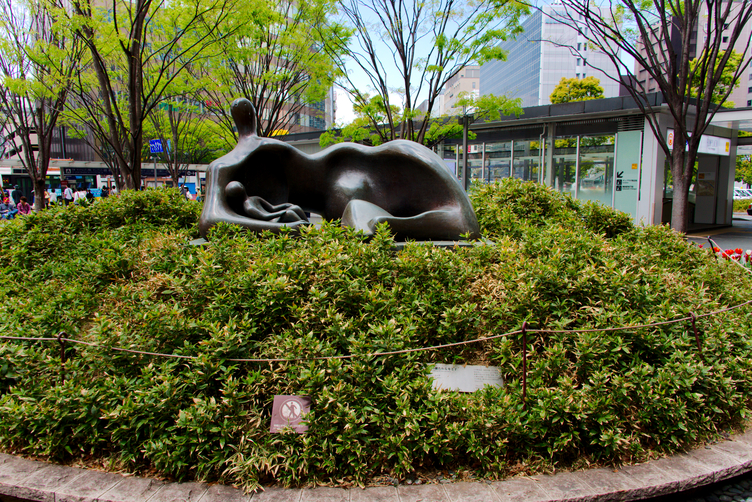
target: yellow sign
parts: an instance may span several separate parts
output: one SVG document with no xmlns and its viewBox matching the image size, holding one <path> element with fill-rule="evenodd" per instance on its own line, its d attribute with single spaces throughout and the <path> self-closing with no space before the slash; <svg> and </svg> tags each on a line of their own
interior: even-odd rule
<svg viewBox="0 0 752 502">
<path fill-rule="evenodd" d="M 637 163 L 633 163 L 631 166 L 632 169 L 634 170 L 638 169 L 638 165 Z"/>
</svg>

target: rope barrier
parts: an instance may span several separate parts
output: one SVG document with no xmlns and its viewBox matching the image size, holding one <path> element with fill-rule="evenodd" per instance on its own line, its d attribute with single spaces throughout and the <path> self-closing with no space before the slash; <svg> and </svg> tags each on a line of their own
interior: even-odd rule
<svg viewBox="0 0 752 502">
<path fill-rule="evenodd" d="M 344 360 L 358 358 L 366 358 L 397 355 L 435 350 L 472 344 L 520 334 L 525 338 L 527 333 L 546 333 L 550 334 L 604 332 L 642 329 L 689 321 L 691 321 L 696 335 L 696 319 L 717 315 L 727 312 L 752 304 L 752 300 L 743 303 L 722 309 L 698 315 L 692 313 L 688 316 L 672 320 L 645 324 L 611 328 L 596 328 L 569 330 L 529 329 L 525 321 L 521 329 L 496 335 L 476 339 L 424 347 L 373 353 L 293 358 L 228 358 L 223 360 L 230 362 L 267 363 L 282 362 L 298 362 L 328 360 Z M 62 332 L 56 337 L 34 337 L 0 336 L 0 340 L 37 341 L 54 341 L 62 344 L 62 351 L 66 342 L 100 348 L 104 348 L 114 351 L 151 356 L 192 360 L 196 360 L 199 356 L 193 356 L 143 351 L 118 347 L 110 347 L 100 344 L 69 338 Z M 697 337 L 698 348 L 701 352 L 699 337 Z M 64 352 L 61 357 L 64 362 Z"/>
<path fill-rule="evenodd" d="M 710 236 L 708 236 L 707 239 L 711 245 L 711 249 L 716 256 L 716 259 L 718 259 L 720 253 L 716 253 L 714 249 L 719 249 L 719 250 L 723 249 L 721 248 L 712 240 Z M 744 270 L 749 273 L 752 273 L 752 269 L 746 267 L 740 263 L 736 260 L 728 258 L 730 259 L 728 260 L 739 266 Z"/>
</svg>

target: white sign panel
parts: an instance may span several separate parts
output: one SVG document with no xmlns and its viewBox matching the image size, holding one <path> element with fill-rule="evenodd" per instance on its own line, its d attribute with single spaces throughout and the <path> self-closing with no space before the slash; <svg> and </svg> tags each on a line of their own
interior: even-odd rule
<svg viewBox="0 0 752 502">
<path fill-rule="evenodd" d="M 700 139 L 698 150 L 698 153 L 725 156 L 730 156 L 730 139 L 707 135 L 703 135 Z M 675 134 L 673 129 L 668 129 L 667 136 L 667 142 L 670 149 L 673 149 L 675 141 Z"/>
<path fill-rule="evenodd" d="M 498 367 L 473 365 L 464 365 L 436 364 L 431 373 L 434 380 L 433 385 L 434 389 L 455 390 L 462 392 L 474 392 L 482 388 L 486 385 L 497 386 L 503 386 L 504 382 Z"/>
</svg>

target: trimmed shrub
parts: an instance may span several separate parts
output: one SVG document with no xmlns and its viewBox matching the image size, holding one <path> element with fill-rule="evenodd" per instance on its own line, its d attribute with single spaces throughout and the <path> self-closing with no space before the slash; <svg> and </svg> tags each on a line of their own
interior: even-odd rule
<svg viewBox="0 0 752 502">
<path fill-rule="evenodd" d="M 752 199 L 734 199 L 733 204 L 733 212 L 746 212 L 750 204 L 752 204 Z"/>
<path fill-rule="evenodd" d="M 689 322 L 617 331 L 571 331 L 641 325 L 706 313 L 747 301 L 752 282 L 748 273 L 690 245 L 666 227 L 635 227 L 619 213 L 597 206 L 579 204 L 542 186 L 515 182 L 477 189 L 473 196 L 484 233 L 495 241 L 452 250 L 411 243 L 395 252 L 388 228 L 382 225 L 372 240 L 334 223 L 302 230 L 301 236 L 248 234 L 219 224 L 204 248 L 186 245 L 195 232 L 196 205 L 168 194 L 145 192 L 143 210 L 149 212 L 151 195 L 176 206 L 174 221 L 166 215 L 114 226 L 123 217 L 104 214 L 106 206 L 70 210 L 81 220 L 98 223 L 54 226 L 47 218 L 67 218 L 55 213 L 0 227 L 0 265 L 9 284 L 0 300 L 2 334 L 49 337 L 61 330 L 92 345 L 72 345 L 63 370 L 58 343 L 9 341 L 0 343 L 0 445 L 4 450 L 64 460 L 96 458 L 128 470 L 157 472 L 180 479 L 221 480 L 251 489 L 261 483 L 362 485 L 384 474 L 401 479 L 427 469 L 470 469 L 487 478 L 591 464 L 630 462 L 681 449 L 743 423 L 748 416 L 752 394 L 752 318 L 749 306 L 698 320 L 703 347 L 699 353 Z M 434 362 L 498 365 L 507 384 L 468 394 L 433 389 L 429 373 Z M 272 398 L 286 394 L 309 395 L 313 402 L 307 435 L 269 433 Z M 532 331 L 524 348 L 519 333 L 462 346 L 384 356 L 375 353 L 473 340 L 517 331 L 525 320 Z M 49 230 L 67 242 L 55 252 L 31 243 Z M 527 398 L 523 402 L 521 364 L 523 349 L 528 353 Z M 191 357 L 182 359 L 114 351 L 113 347 Z M 251 358 L 275 360 L 268 362 L 232 361 Z M 96 219 L 85 211 L 104 211 Z"/>
</svg>

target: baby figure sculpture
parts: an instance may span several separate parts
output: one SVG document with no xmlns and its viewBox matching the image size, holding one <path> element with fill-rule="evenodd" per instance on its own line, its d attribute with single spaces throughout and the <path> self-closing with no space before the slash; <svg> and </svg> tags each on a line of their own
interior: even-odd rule
<svg viewBox="0 0 752 502">
<path fill-rule="evenodd" d="M 256 136 L 256 111 L 247 99 L 238 99 L 230 106 L 239 136 L 237 147 L 229 153 L 213 162 L 207 170 L 206 198 L 199 225 L 203 238 L 214 224 L 224 222 L 240 225 L 250 230 L 278 232 L 283 227 L 295 228 L 310 224 L 305 212 L 316 213 L 329 220 L 340 219 L 342 224 L 372 234 L 379 223 L 386 222 L 398 240 L 458 240 L 465 236 L 480 238 L 478 222 L 468 197 L 456 179 L 451 176 L 441 159 L 430 150 L 414 142 L 399 140 L 375 147 L 347 143 L 337 144 L 313 155 L 308 155 L 279 140 Z"/>
</svg>

